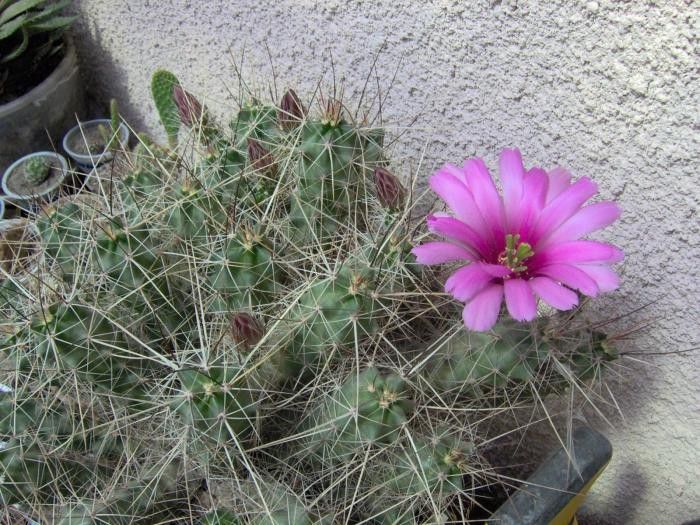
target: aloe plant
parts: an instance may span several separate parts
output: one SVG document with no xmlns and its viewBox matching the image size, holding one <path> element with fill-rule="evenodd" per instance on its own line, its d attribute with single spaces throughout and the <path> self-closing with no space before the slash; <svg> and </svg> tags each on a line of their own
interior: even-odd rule
<svg viewBox="0 0 700 525">
<path fill-rule="evenodd" d="M 47 75 L 52 64 L 59 60 L 64 47 L 63 35 L 77 17 L 63 14 L 63 10 L 70 4 L 70 0 L 0 0 L 0 102 L 22 95 L 21 89 L 29 89 L 42 80 L 42 75 Z"/>
</svg>

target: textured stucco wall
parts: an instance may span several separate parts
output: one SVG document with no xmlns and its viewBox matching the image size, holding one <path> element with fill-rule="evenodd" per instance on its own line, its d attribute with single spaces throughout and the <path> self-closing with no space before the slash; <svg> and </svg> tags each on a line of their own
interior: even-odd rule
<svg viewBox="0 0 700 525">
<path fill-rule="evenodd" d="M 479 154 L 493 167 L 500 148 L 519 145 L 528 164 L 568 166 L 576 175 L 590 175 L 599 181 L 603 197 L 618 199 L 625 211 L 622 220 L 607 233 L 628 252 L 621 269 L 625 286 L 602 302 L 601 318 L 656 301 L 632 319 L 654 321 L 627 350 L 646 353 L 686 350 L 699 345 L 698 280 L 699 243 L 697 174 L 700 155 L 697 126 L 698 95 L 698 4 L 688 1 L 538 1 L 494 0 L 487 2 L 394 0 L 390 1 L 190 0 L 108 2 L 104 0 L 75 0 L 80 19 L 79 47 L 92 91 L 105 98 L 115 96 L 124 102 L 126 115 L 137 125 L 157 130 L 156 117 L 148 96 L 149 77 L 156 67 L 170 68 L 217 112 L 233 103 L 228 89 L 237 90 L 232 57 L 239 61 L 244 50 L 248 80 L 263 82 L 270 74 L 267 45 L 281 88 L 295 85 L 300 93 L 310 94 L 320 78 L 330 79 L 330 53 L 349 100 L 356 101 L 369 74 L 371 95 L 377 91 L 372 67 L 374 52 L 387 43 L 376 64 L 383 93 L 394 82 L 382 105 L 383 119 L 396 129 L 420 114 L 420 120 L 399 139 L 395 153 L 408 161 L 420 159 L 425 147 L 422 171 L 425 175 L 441 163 Z M 607 409 L 615 428 L 600 426 L 611 437 L 615 451 L 614 460 L 591 494 L 586 507 L 587 523 L 674 524 L 700 516 L 700 352 L 628 358 L 610 385 L 625 419 Z"/>
</svg>

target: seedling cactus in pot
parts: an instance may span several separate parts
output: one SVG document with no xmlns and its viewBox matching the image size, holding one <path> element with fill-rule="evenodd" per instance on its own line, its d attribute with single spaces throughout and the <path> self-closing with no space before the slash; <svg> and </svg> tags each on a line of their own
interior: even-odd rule
<svg viewBox="0 0 700 525">
<path fill-rule="evenodd" d="M 115 153 L 128 145 L 130 134 L 128 127 L 124 124 L 118 110 L 117 102 L 113 99 L 110 103 L 110 119 L 97 119 L 80 122 L 66 133 L 63 139 L 63 148 L 75 163 L 83 169 L 89 171 L 113 160 Z"/>
<path fill-rule="evenodd" d="M 428 241 L 413 180 L 406 180 L 384 145 L 385 130 L 351 118 L 345 100 L 303 100 L 290 89 L 275 103 L 251 96 L 225 127 L 168 71 L 155 73 L 151 90 L 170 142 L 164 147 L 143 139 L 126 158 L 129 173 L 95 196 L 103 205 L 77 200 L 43 211 L 37 220 L 45 257 L 33 272 L 38 287 L 11 296 L 16 307 L 6 314 L 11 329 L 3 341 L 0 382 L 14 386 L 0 397 L 0 438 L 7 444 L 0 454 L 2 498 L 46 522 L 162 523 L 189 520 L 198 523 L 285 524 L 465 522 L 479 503 L 477 490 L 499 479 L 482 454 L 487 439 L 480 434 L 496 404 L 512 399 L 536 411 L 540 394 L 564 392 L 596 379 L 615 354 L 606 335 L 556 317 L 535 318 L 528 289 L 556 308 L 574 307 L 575 281 L 554 276 L 556 265 L 574 265 L 601 290 L 612 285 L 607 265 L 618 253 L 578 244 L 577 260 L 564 260 L 555 247 L 591 229 L 574 204 L 565 218 L 548 211 L 547 186 L 563 195 L 577 184 L 538 172 L 536 182 L 519 172 L 510 152 L 507 200 L 501 201 L 485 169 L 448 168 L 432 184 L 456 212 L 455 218 L 439 211 L 429 217 L 427 229 L 448 239 Z M 538 193 L 538 209 L 526 209 L 511 186 Z M 477 193 L 495 208 L 465 208 L 453 195 L 472 198 Z M 462 265 L 445 285 L 439 266 L 456 262 Z M 497 319 L 503 292 L 512 318 Z M 464 317 L 444 289 L 469 306 Z"/>
<path fill-rule="evenodd" d="M 30 209 L 38 202 L 54 200 L 60 193 L 61 187 L 68 173 L 68 165 L 66 159 L 60 155 L 52 152 L 37 152 L 18 159 L 6 171 L 2 180 L 2 188 L 7 197 L 20 208 Z"/>
</svg>

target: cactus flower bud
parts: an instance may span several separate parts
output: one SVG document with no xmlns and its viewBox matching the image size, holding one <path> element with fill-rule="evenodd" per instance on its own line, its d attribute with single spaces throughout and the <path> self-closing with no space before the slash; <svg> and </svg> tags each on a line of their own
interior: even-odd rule
<svg viewBox="0 0 700 525">
<path fill-rule="evenodd" d="M 285 130 L 291 130 L 298 126 L 304 117 L 305 111 L 301 101 L 293 89 L 289 89 L 284 95 L 280 103 L 280 107 L 278 111 L 278 121 L 281 128 Z"/>
<path fill-rule="evenodd" d="M 179 85 L 175 85 L 173 89 L 173 97 L 180 116 L 181 122 L 187 126 L 191 127 L 202 121 L 203 117 L 203 107 L 199 101 L 191 94 L 186 91 Z"/>
<path fill-rule="evenodd" d="M 326 107 L 321 119 L 322 124 L 323 124 L 335 127 L 339 124 L 342 118 L 343 108 L 342 101 L 335 99 L 328 99 L 326 103 Z"/>
<path fill-rule="evenodd" d="M 232 317 L 230 321 L 231 333 L 232 338 L 236 343 L 245 345 L 247 347 L 253 346 L 259 342 L 263 336 L 264 332 L 264 328 L 262 324 L 257 318 L 250 314 L 245 312 L 236 312 Z"/>
<path fill-rule="evenodd" d="M 381 167 L 377 167 L 374 172 L 374 179 L 377 196 L 384 207 L 391 209 L 399 208 L 402 204 L 405 190 L 398 178 L 387 170 Z"/>
<path fill-rule="evenodd" d="M 248 137 L 248 144 L 247 148 L 250 165 L 256 170 L 263 172 L 274 167 L 274 160 L 272 154 L 258 141 Z"/>
</svg>

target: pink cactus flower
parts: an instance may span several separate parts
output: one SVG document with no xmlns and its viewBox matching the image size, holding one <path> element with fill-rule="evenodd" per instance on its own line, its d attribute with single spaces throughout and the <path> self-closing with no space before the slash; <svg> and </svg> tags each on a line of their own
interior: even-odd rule
<svg viewBox="0 0 700 525">
<path fill-rule="evenodd" d="M 560 168 L 547 172 L 540 168 L 524 169 L 520 153 L 517 149 L 503 150 L 500 159 L 500 175 L 503 191 L 500 195 L 482 159 L 476 158 L 466 161 L 462 168 L 447 164 L 430 178 L 430 186 L 445 202 L 453 214 L 435 213 L 427 217 L 428 229 L 446 239 L 422 244 L 412 250 L 418 262 L 429 265 L 457 262 L 465 263 L 446 280 L 445 291 L 464 304 L 463 319 L 468 329 L 485 332 L 496 323 L 504 296 L 508 312 L 515 320 L 528 321 L 536 317 L 538 299 L 559 310 L 571 309 L 578 304 L 578 292 L 591 297 L 618 288 L 619 278 L 609 265 L 623 259 L 623 252 L 613 245 L 579 238 L 613 223 L 620 215 L 620 208 L 613 201 L 583 205 L 597 193 L 597 185 L 586 176 L 572 182 L 570 173 Z"/>
</svg>

